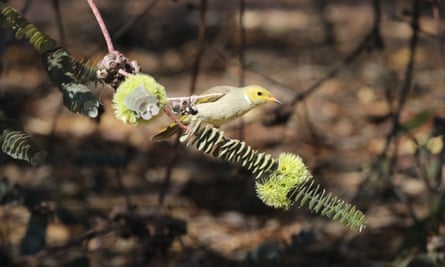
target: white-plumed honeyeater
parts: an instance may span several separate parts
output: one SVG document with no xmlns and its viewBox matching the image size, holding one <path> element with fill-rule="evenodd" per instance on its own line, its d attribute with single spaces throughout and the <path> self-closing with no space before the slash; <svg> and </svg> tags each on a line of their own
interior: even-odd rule
<svg viewBox="0 0 445 267">
<path fill-rule="evenodd" d="M 200 103 L 196 105 L 197 114 L 193 115 L 190 114 L 182 116 L 177 120 L 184 125 L 188 125 L 198 121 L 211 124 L 218 127 L 235 119 L 243 115 L 252 109 L 268 102 L 280 103 L 280 101 L 264 88 L 256 85 L 250 85 L 245 87 L 219 86 L 213 87 L 202 93 L 202 95 L 222 93 L 225 94 L 214 102 Z M 182 129 L 178 124 L 174 122 L 152 137 L 152 141 L 161 141 L 181 131 Z"/>
</svg>

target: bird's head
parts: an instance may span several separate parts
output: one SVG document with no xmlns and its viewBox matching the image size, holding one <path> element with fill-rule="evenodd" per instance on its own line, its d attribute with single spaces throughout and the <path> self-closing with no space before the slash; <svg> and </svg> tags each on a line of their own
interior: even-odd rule
<svg viewBox="0 0 445 267">
<path fill-rule="evenodd" d="M 255 85 L 252 85 L 244 87 L 245 95 L 248 101 L 254 105 L 258 105 L 270 102 L 272 102 L 280 104 L 281 102 L 266 89 L 262 87 Z"/>
</svg>

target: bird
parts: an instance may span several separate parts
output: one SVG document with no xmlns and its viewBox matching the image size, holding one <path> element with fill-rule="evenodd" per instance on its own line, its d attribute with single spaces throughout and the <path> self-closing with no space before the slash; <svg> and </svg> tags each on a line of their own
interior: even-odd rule
<svg viewBox="0 0 445 267">
<path fill-rule="evenodd" d="M 266 89 L 257 85 L 251 85 L 243 87 L 236 87 L 224 85 L 213 87 L 203 92 L 202 95 L 221 94 L 225 94 L 213 102 L 199 103 L 195 106 L 197 113 L 193 115 L 189 114 L 181 116 L 178 120 L 178 122 L 184 125 L 191 125 L 198 121 L 210 124 L 216 127 L 220 127 L 222 125 L 242 116 L 254 108 L 267 103 L 276 103 L 280 104 L 281 102 Z M 161 141 L 177 133 L 181 132 L 183 128 L 178 123 L 174 122 L 160 131 L 151 138 L 152 141 L 157 142 Z"/>
</svg>

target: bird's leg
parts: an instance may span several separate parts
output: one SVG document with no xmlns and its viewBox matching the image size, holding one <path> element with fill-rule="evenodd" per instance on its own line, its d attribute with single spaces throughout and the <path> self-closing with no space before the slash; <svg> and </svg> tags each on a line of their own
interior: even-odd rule
<svg viewBox="0 0 445 267">
<path fill-rule="evenodd" d="M 179 126 L 184 130 L 187 131 L 189 130 L 189 127 L 179 121 L 175 115 L 168 107 L 164 107 L 163 109 L 167 116 Z"/>
</svg>

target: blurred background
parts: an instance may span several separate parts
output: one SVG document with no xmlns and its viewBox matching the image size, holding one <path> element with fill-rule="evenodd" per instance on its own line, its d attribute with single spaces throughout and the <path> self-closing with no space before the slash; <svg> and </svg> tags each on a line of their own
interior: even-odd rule
<svg viewBox="0 0 445 267">
<path fill-rule="evenodd" d="M 443 266 L 445 244 L 443 175 L 445 116 L 443 20 L 444 2 L 439 0 L 381 1 L 267 0 L 142 0 L 114 1 L 96 0 L 97 5 L 112 36 L 115 48 L 140 64 L 143 71 L 165 86 L 169 97 L 191 95 L 217 85 L 240 85 L 258 84 L 268 89 L 282 101 L 281 105 L 268 104 L 223 127 L 226 136 L 244 140 L 256 149 L 277 156 L 282 152 L 292 152 L 301 156 L 316 180 L 329 191 L 365 212 L 369 225 L 363 233 L 357 233 L 336 222 L 311 214 L 304 208 L 292 207 L 288 210 L 276 210 L 267 207 L 256 197 L 254 177 L 241 167 L 221 161 L 176 142 L 175 138 L 159 143 L 150 143 L 150 137 L 170 122 L 166 115 L 147 125 L 137 127 L 126 125 L 114 117 L 111 103 L 114 89 L 100 84 L 90 84 L 105 112 L 96 120 L 71 113 L 63 105 L 60 91 L 49 81 L 39 55 L 28 43 L 2 28 L 0 32 L 0 108 L 19 123 L 48 153 L 47 162 L 35 167 L 0 153 L 0 266 L 9 266 L 356 266 Z M 97 62 L 107 53 L 105 41 L 86 1 L 13 0 L 8 2 L 41 30 L 56 40 L 75 57 Z"/>
</svg>

